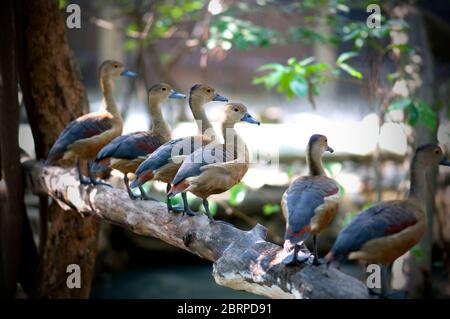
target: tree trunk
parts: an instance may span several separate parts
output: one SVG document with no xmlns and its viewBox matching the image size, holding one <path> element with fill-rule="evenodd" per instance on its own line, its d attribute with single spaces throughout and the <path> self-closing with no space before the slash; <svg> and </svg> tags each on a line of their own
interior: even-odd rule
<svg viewBox="0 0 450 319">
<path fill-rule="evenodd" d="M 57 137 L 67 124 L 88 110 L 88 105 L 85 93 L 78 71 L 74 65 L 65 34 L 64 20 L 58 8 L 58 0 L 23 0 L 22 12 L 18 12 L 17 18 L 23 18 L 24 32 L 21 36 L 24 40 L 24 59 L 29 93 L 31 97 L 27 106 L 28 118 L 35 121 L 36 125 L 32 126 L 34 139 L 38 136 L 41 140 L 34 142 L 42 148 L 42 154 L 47 154 Z M 61 209 L 56 203 L 52 203 L 48 211 L 48 234 L 43 246 L 43 250 L 33 297 L 85 298 L 89 296 L 93 270 L 97 251 L 97 245 L 99 226 L 98 220 L 94 217 L 83 218 L 76 212 L 63 213 Z M 69 264 L 78 264 L 81 269 L 81 275 L 82 281 L 80 289 L 70 289 L 66 286 L 67 270 Z"/>
<path fill-rule="evenodd" d="M 20 164 L 20 152 L 18 142 L 19 120 L 18 86 L 17 67 L 16 33 L 14 19 L 14 1 L 8 0 L 1 2 L 0 15 L 3 27 L 0 36 L 0 85 L 0 133 L 1 175 L 2 181 L 0 187 L 1 196 L 0 233 L 0 296 L 10 298 L 14 297 L 16 293 L 17 283 L 21 283 L 26 292 L 30 287 L 35 272 L 37 255 L 27 219 L 24 201 L 24 190 L 22 170 Z M 24 276 L 25 272 L 29 276 Z"/>
</svg>

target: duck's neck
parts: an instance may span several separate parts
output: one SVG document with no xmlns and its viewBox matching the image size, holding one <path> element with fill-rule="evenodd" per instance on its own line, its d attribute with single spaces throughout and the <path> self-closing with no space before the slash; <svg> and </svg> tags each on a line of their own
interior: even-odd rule
<svg viewBox="0 0 450 319">
<path fill-rule="evenodd" d="M 100 80 L 100 83 L 103 94 L 103 99 L 102 103 L 101 110 L 106 111 L 110 113 L 116 118 L 120 119 L 121 121 L 121 115 L 118 109 L 114 96 L 113 92 L 114 88 L 112 78 L 106 76 L 102 76 Z"/>
<path fill-rule="evenodd" d="M 214 135 L 214 130 L 212 129 L 212 125 L 207 117 L 203 107 L 205 103 L 203 99 L 199 97 L 194 96 L 190 96 L 189 99 L 189 105 L 190 107 L 195 120 L 198 126 L 198 130 L 199 134 L 205 134 L 206 130 L 207 131 Z"/>
<path fill-rule="evenodd" d="M 149 110 L 151 117 L 151 130 L 152 130 L 162 136 L 167 141 L 171 139 L 171 133 L 169 128 L 162 114 L 160 102 L 158 99 L 153 98 L 149 98 L 148 104 L 149 106 Z"/>
<path fill-rule="evenodd" d="M 411 176 L 409 198 L 413 198 L 417 200 L 423 204 L 426 202 L 426 182 L 427 184 L 426 175 L 426 171 L 420 168 L 415 158 L 414 157 L 410 167 L 411 172 L 410 174 Z"/>
<path fill-rule="evenodd" d="M 309 170 L 309 174 L 312 176 L 326 176 L 325 169 L 324 171 L 322 160 L 322 155 L 319 151 L 315 150 L 308 146 L 306 155 L 307 163 Z"/>
<path fill-rule="evenodd" d="M 221 122 L 221 131 L 224 139 L 224 143 L 228 151 L 233 152 L 233 158 L 236 159 L 238 158 L 244 161 L 248 162 L 249 155 L 247 147 L 244 141 L 237 132 L 234 127 L 235 123 L 233 122 L 229 122 L 225 120 Z"/>
</svg>

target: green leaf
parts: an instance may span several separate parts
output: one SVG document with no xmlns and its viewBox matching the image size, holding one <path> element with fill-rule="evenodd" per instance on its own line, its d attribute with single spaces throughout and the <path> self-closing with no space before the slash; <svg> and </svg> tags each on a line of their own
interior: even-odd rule
<svg viewBox="0 0 450 319">
<path fill-rule="evenodd" d="M 421 260 L 422 259 L 424 255 L 423 252 L 420 247 L 416 245 L 417 246 L 413 246 L 410 250 L 411 254 L 419 260 Z"/>
<path fill-rule="evenodd" d="M 339 56 L 336 61 L 337 66 L 338 65 L 353 57 L 358 56 L 358 53 L 353 51 L 349 51 L 351 52 L 345 52 L 339 55 Z"/>
<path fill-rule="evenodd" d="M 268 203 L 263 206 L 263 215 L 265 216 L 269 216 L 274 214 L 280 212 L 281 208 L 279 204 L 272 204 Z"/>
<path fill-rule="evenodd" d="M 297 64 L 302 67 L 303 67 L 315 61 L 315 57 L 310 57 L 306 58 L 302 60 Z"/>
<path fill-rule="evenodd" d="M 247 189 L 245 185 L 243 184 L 238 184 L 236 185 L 230 189 L 230 196 L 228 200 L 228 203 L 233 206 L 235 206 L 242 202 L 244 199 L 247 192 Z"/>
<path fill-rule="evenodd" d="M 411 104 L 409 104 L 407 108 L 408 114 L 408 123 L 412 126 L 416 125 L 419 117 L 419 113 L 416 107 L 412 102 Z"/>
<path fill-rule="evenodd" d="M 60 10 L 64 9 L 66 6 L 66 0 L 59 0 L 58 2 L 58 6 Z"/>
<path fill-rule="evenodd" d="M 363 77 L 362 73 L 358 71 L 349 65 L 344 63 L 341 63 L 337 66 L 346 72 L 350 75 L 356 78 L 360 79 L 364 78 Z"/>
<path fill-rule="evenodd" d="M 278 71 L 279 70 L 284 70 L 286 67 L 278 63 L 273 63 L 271 64 L 266 64 L 261 66 L 256 70 L 259 71 L 274 70 Z"/>
<path fill-rule="evenodd" d="M 418 112 L 418 118 L 421 123 L 431 130 L 435 130 L 438 124 L 437 117 L 436 113 L 433 111 L 430 105 L 423 101 L 420 101 L 416 107 Z"/>
<path fill-rule="evenodd" d="M 137 49 L 139 45 L 138 41 L 135 39 L 127 39 L 124 44 L 124 49 L 127 51 L 133 51 Z"/>
<path fill-rule="evenodd" d="M 390 103 L 387 109 L 388 112 L 399 110 L 405 110 L 411 103 L 412 105 L 412 100 L 408 98 L 400 98 L 395 100 L 391 103 Z"/>
<path fill-rule="evenodd" d="M 307 95 L 308 91 L 308 85 L 307 80 L 297 75 L 290 81 L 290 85 L 289 86 L 293 93 L 297 96 L 302 97 Z"/>
</svg>

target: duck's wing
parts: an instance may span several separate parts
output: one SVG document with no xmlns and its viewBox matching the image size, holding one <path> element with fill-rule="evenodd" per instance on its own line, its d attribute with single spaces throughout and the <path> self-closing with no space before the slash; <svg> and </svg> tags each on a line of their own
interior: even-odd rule
<svg viewBox="0 0 450 319">
<path fill-rule="evenodd" d="M 213 170 L 221 174 L 229 174 L 231 175 L 233 171 L 237 170 L 241 170 L 243 165 L 245 165 L 245 163 L 236 159 L 231 161 L 225 162 L 219 162 L 205 165 L 201 167 L 200 166 L 200 171 L 203 172 L 207 170 Z"/>
<path fill-rule="evenodd" d="M 177 143 L 181 142 L 184 139 L 179 138 L 170 141 L 162 145 L 153 152 L 151 154 L 145 161 L 141 163 L 135 173 L 138 176 L 148 171 L 153 171 L 169 163 L 170 158 L 173 154 L 173 151 Z"/>
<path fill-rule="evenodd" d="M 339 258 L 347 255 L 351 252 L 360 250 L 363 245 L 370 240 L 382 237 L 396 234 L 414 225 L 419 221 L 415 212 L 416 207 L 403 200 L 382 202 L 367 209 L 355 217 L 352 221 L 338 236 L 331 250 L 334 258 Z"/>
<path fill-rule="evenodd" d="M 311 220 L 314 216 L 318 207 L 325 203 L 326 199 L 339 193 L 339 187 L 335 181 L 325 176 L 304 176 L 295 180 L 290 186 L 287 191 L 286 196 L 283 196 L 283 206 L 287 208 L 287 228 L 285 238 L 297 242 L 305 239 L 309 234 Z"/>
<path fill-rule="evenodd" d="M 163 140 L 161 136 L 153 132 L 147 132 L 139 132 L 131 133 L 117 137 L 102 149 L 98 154 L 95 161 L 100 161 L 106 158 L 110 158 L 133 159 L 145 156 L 152 153 L 163 144 Z"/>
<path fill-rule="evenodd" d="M 46 164 L 50 164 L 55 162 L 61 158 L 71 145 L 78 141 L 92 137 L 103 133 L 109 130 L 113 127 L 113 119 L 109 116 L 88 114 L 71 122 L 62 132 L 54 144 L 49 153 Z"/>
<path fill-rule="evenodd" d="M 186 178 L 198 176 L 207 169 L 216 169 L 227 173 L 231 166 L 236 165 L 236 163 L 233 159 L 233 152 L 227 150 L 224 144 L 217 143 L 201 147 L 192 153 L 184 160 L 175 177 L 174 176 L 173 184 L 175 185 L 186 179 Z"/>
</svg>

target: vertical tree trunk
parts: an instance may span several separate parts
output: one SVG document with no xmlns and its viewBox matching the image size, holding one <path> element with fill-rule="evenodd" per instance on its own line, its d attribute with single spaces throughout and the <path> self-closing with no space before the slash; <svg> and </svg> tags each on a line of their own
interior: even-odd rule
<svg viewBox="0 0 450 319">
<path fill-rule="evenodd" d="M 19 118 L 17 63 L 16 35 L 13 4 L 12 0 L 1 1 L 0 16 L 2 23 L 2 31 L 0 35 L 0 83 L 0 132 L 1 176 L 4 180 L 0 186 L 1 198 L 0 231 L 0 296 L 10 298 L 15 296 L 17 283 L 20 282 L 26 291 L 30 287 L 34 274 L 36 255 L 35 246 L 31 234 L 27 219 L 24 201 L 24 190 L 22 170 L 20 162 L 20 152 L 18 142 Z M 27 268 L 29 276 L 23 276 L 27 271 L 23 271 L 27 265 L 32 267 Z"/>
<path fill-rule="evenodd" d="M 435 204 L 435 198 L 437 175 L 437 169 L 432 169 L 427 175 L 427 199 L 425 205 L 427 212 L 427 227 L 426 232 L 422 239 L 417 246 L 416 254 L 410 252 L 399 258 L 396 262 L 401 271 L 394 271 L 393 282 L 394 287 L 400 289 L 408 291 L 408 296 L 414 298 L 431 297 L 432 289 L 431 275 L 433 235 L 433 220 L 436 209 Z M 421 13 L 417 11 L 414 7 L 407 6 L 408 12 L 406 20 L 409 26 L 409 44 L 415 48 L 419 48 L 419 53 L 422 59 L 422 63 L 420 71 L 420 78 L 423 83 L 415 93 L 432 107 L 434 104 L 433 98 L 434 74 L 433 57 L 430 48 L 425 26 Z M 415 147 L 427 143 L 435 143 L 437 130 L 431 130 L 419 123 L 416 128 L 415 135 Z"/>
<path fill-rule="evenodd" d="M 28 118 L 33 119 L 37 125 L 32 126 L 34 138 L 38 136 L 42 140 L 36 141 L 46 155 L 56 139 L 67 123 L 84 113 L 89 109 L 84 89 L 77 70 L 74 65 L 65 34 L 64 20 L 58 8 L 58 0 L 23 0 L 22 12 L 18 13 L 17 17 L 23 18 L 24 31 L 22 35 L 24 39 L 26 78 L 24 83 L 28 83 L 28 87 L 30 98 L 27 107 Z M 56 203 L 52 203 L 48 211 L 48 235 L 44 244 L 34 292 L 34 297 L 85 298 L 89 296 L 91 283 L 97 248 L 99 222 L 93 217 L 82 218 L 77 212 L 64 213 Z M 81 269 L 81 288 L 69 289 L 66 285 L 67 274 L 66 269 L 69 264 L 78 264 Z"/>
</svg>

